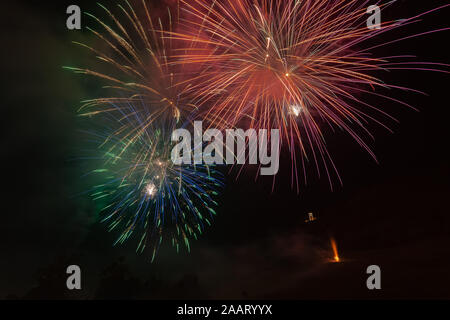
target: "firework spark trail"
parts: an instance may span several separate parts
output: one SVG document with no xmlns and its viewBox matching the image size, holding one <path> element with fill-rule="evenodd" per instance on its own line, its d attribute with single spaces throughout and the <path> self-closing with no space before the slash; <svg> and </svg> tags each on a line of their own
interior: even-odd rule
<svg viewBox="0 0 450 320">
<path fill-rule="evenodd" d="M 92 14 L 85 13 L 93 22 L 99 26 L 99 30 L 90 27 L 86 27 L 96 38 L 95 46 L 77 42 L 74 43 L 92 52 L 99 61 L 93 69 L 74 67 L 63 67 L 76 73 L 95 77 L 99 84 L 106 84 L 104 96 L 84 101 L 80 111 L 82 115 L 89 116 L 116 111 L 110 104 L 133 103 L 138 104 L 143 98 L 147 103 L 148 110 L 144 110 L 148 116 L 144 120 L 141 128 L 134 128 L 138 131 L 145 130 L 145 125 L 151 125 L 154 121 L 171 122 L 172 117 L 179 121 L 183 113 L 190 114 L 195 108 L 187 94 L 189 87 L 188 82 L 181 86 L 176 85 L 182 82 L 183 70 L 183 65 L 169 66 L 170 57 L 174 46 L 172 40 L 161 37 L 163 31 L 171 31 L 173 22 L 170 10 L 168 14 L 168 30 L 164 30 L 163 23 L 160 18 L 155 24 L 145 0 L 142 0 L 139 7 L 134 7 L 127 1 L 117 5 L 117 14 L 102 5 L 98 4 L 107 17 L 108 21 L 98 18 Z M 139 132 L 135 132 L 135 136 L 139 136 Z M 131 116 L 129 113 L 123 116 Z"/>
<path fill-rule="evenodd" d="M 303 165 L 312 158 L 319 176 L 323 167 L 333 189 L 331 173 L 335 172 L 341 183 L 340 177 L 326 146 L 323 127 L 337 128 L 346 132 L 376 160 L 376 156 L 358 131 L 372 137 L 367 125 L 370 121 L 389 129 L 378 117 L 386 117 L 395 120 L 383 109 L 360 99 L 359 94 L 370 95 L 408 105 L 396 99 L 376 92 L 381 89 L 414 90 L 387 83 L 373 75 L 377 72 L 401 69 L 407 69 L 448 72 L 440 69 L 449 65 L 406 60 L 409 56 L 373 57 L 373 50 L 378 47 L 419 36 L 449 29 L 445 28 L 412 35 L 376 45 L 367 45 L 386 32 L 414 23 L 425 14 L 442 9 L 447 5 L 401 21 L 387 21 L 382 23 L 379 30 L 370 30 L 366 25 L 368 1 L 340 0 L 333 1 L 323 0 L 227 0 L 210 2 L 199 0 L 181 0 L 184 16 L 177 31 L 167 32 L 165 38 L 186 43 L 170 64 L 195 65 L 200 71 L 187 80 L 192 86 L 189 90 L 196 93 L 197 106 L 203 111 L 202 115 L 212 122 L 211 126 L 221 127 L 224 123 L 258 129 L 281 129 L 284 143 L 288 145 L 293 163 L 293 186 L 295 177 L 297 191 L 299 187 L 296 158 L 299 151 Z M 384 9 L 389 3 L 379 7 Z"/>
<path fill-rule="evenodd" d="M 87 192 L 94 199 L 102 204 L 102 222 L 106 222 L 110 231 L 119 231 L 120 235 L 114 244 L 122 243 L 135 235 L 139 242 L 137 250 L 142 253 L 146 247 L 151 249 L 153 260 L 163 239 L 169 239 L 178 252 L 181 243 L 190 251 L 190 239 L 197 239 L 203 232 L 207 225 L 211 225 L 217 204 L 214 199 L 223 186 L 223 176 L 212 167 L 200 165 L 174 165 L 171 159 L 172 143 L 170 137 L 173 129 L 156 128 L 148 125 L 131 143 L 115 129 L 125 126 L 138 127 L 143 120 L 138 112 L 133 112 L 136 107 L 132 103 L 126 106 L 111 105 L 111 109 L 116 109 L 116 113 L 109 112 L 96 122 L 96 131 L 90 134 L 93 143 L 98 146 L 90 160 L 100 162 L 99 167 L 89 172 L 86 176 L 96 175 L 102 182 Z M 133 113 L 133 117 L 122 117 L 125 108 Z M 101 126 L 105 129 L 99 132 Z"/>
</svg>

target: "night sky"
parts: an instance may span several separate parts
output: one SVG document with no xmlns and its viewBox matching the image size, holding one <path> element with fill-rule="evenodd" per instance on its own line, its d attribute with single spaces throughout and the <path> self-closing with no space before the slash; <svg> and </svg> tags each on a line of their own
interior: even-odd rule
<svg viewBox="0 0 450 320">
<path fill-rule="evenodd" d="M 448 75 L 421 71 L 399 71 L 385 76 L 391 82 L 426 92 L 428 96 L 411 93 L 395 92 L 395 97 L 419 108 L 417 112 L 397 104 L 385 102 L 382 108 L 399 119 L 401 123 L 388 123 L 394 134 L 375 126 L 370 128 L 377 140 L 370 142 L 378 158 L 378 165 L 344 133 L 327 132 L 328 147 L 343 180 L 343 187 L 336 182 L 332 192 L 326 178 L 318 179 L 310 166 L 307 185 L 302 185 L 299 194 L 291 188 L 290 162 L 283 159 L 273 192 L 271 178 L 255 178 L 256 169 L 247 170 L 236 180 L 236 171 L 227 176 L 227 182 L 214 223 L 199 240 L 192 243 L 190 255 L 182 250 L 178 255 L 171 247 L 162 247 L 155 262 L 150 264 L 151 254 L 136 255 L 134 242 L 118 247 L 111 246 L 115 238 L 99 221 L 96 206 L 89 197 L 80 195 L 86 188 L 82 163 L 77 158 L 84 143 L 78 131 L 80 127 L 77 111 L 81 100 L 94 95 L 98 89 L 93 82 L 62 69 L 66 65 L 82 66 L 93 57 L 70 42 L 76 40 L 88 40 L 88 31 L 68 31 L 65 26 L 67 5 L 78 4 L 83 11 L 100 12 L 93 1 L 63 1 L 45 4 L 11 0 L 1 17 L 3 89 L 2 138 L 2 204 L 0 230 L 0 299 L 208 299 L 212 298 L 243 299 L 359 299 L 450 298 L 450 246 L 448 126 Z M 415 54 L 419 60 L 448 63 L 448 31 L 391 45 L 384 53 Z M 446 3 L 440 1 L 400 1 L 388 9 L 389 18 L 400 19 Z M 442 12 L 430 15 L 416 25 L 395 33 L 394 37 L 448 26 L 448 8 Z M 65 269 L 72 263 L 82 268 L 83 290 L 76 292 L 67 291 Z M 373 264 L 380 265 L 382 273 L 382 290 L 369 291 L 366 287 L 366 267 Z M 342 263 L 328 263 L 333 256 L 329 237 L 336 239 Z M 162 1 L 153 1 L 154 9 L 165 13 L 167 5 Z M 319 219 L 312 223 L 304 223 L 309 211 Z M 116 1 L 102 1 L 111 7 Z"/>
</svg>

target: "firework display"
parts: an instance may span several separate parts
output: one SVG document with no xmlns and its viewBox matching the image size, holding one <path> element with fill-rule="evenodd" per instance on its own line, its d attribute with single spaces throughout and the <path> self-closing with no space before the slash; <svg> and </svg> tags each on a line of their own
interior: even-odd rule
<svg viewBox="0 0 450 320">
<path fill-rule="evenodd" d="M 449 116 L 450 51 L 446 46 L 450 32 L 450 0 L 77 0 L 73 1 L 6 1 L 2 21 L 3 65 L 2 147 L 3 171 L 0 274 L 0 298 L 15 316 L 19 310 L 66 316 L 44 301 L 75 301 L 80 319 L 93 312 L 82 308 L 83 301 L 100 301 L 101 314 L 111 310 L 116 318 L 122 309 L 125 317 L 134 316 L 128 302 L 136 300 L 149 317 L 162 315 L 162 319 L 288 319 L 330 311 L 330 317 L 360 315 L 348 301 L 402 301 L 399 310 L 416 312 L 419 300 L 439 301 L 436 305 L 424 304 L 427 316 L 432 314 L 450 296 L 450 219 L 448 199 L 450 194 Z M 368 306 L 371 314 L 379 310 L 381 319 L 392 312 L 393 302 L 388 311 Z M 32 308 L 16 308 L 32 300 Z M 402 302 L 415 301 L 411 309 Z M 343 309 L 335 302 L 343 300 Z"/>
<path fill-rule="evenodd" d="M 140 252 L 150 246 L 153 260 L 164 238 L 168 238 L 177 249 L 182 243 L 190 250 L 189 239 L 196 239 L 211 222 L 217 205 L 215 198 L 223 185 L 222 175 L 212 166 L 204 164 L 174 164 L 170 156 L 173 148 L 172 133 L 177 128 L 191 128 L 194 121 L 206 121 L 209 128 L 222 132 L 233 127 L 266 132 L 275 129 L 280 131 L 281 147 L 290 151 L 292 167 L 292 184 L 299 191 L 299 170 L 306 180 L 307 163 L 312 162 L 319 176 L 325 175 L 333 189 L 333 175 L 342 183 L 337 169 L 327 148 L 326 131 L 343 130 L 376 160 L 375 154 L 366 140 L 373 137 L 369 123 L 391 130 L 384 120 L 398 121 L 382 107 L 385 100 L 415 109 L 385 92 L 393 90 L 419 92 L 413 89 L 387 82 L 383 76 L 385 72 L 400 69 L 446 72 L 447 64 L 415 61 L 414 56 L 403 54 L 377 55 L 377 49 L 405 39 L 448 29 L 433 30 L 385 42 L 377 40 L 380 35 L 416 22 L 423 15 L 441 8 L 399 21 L 384 21 L 376 28 L 367 27 L 367 1 L 341 0 L 224 0 L 220 1 L 180 0 L 176 17 L 169 12 L 164 20 L 154 18 L 147 2 L 143 1 L 123 1 L 113 10 L 99 4 L 105 18 L 86 13 L 96 28 L 87 27 L 96 44 L 76 43 L 94 54 L 98 60 L 92 68 L 64 67 L 74 72 L 92 77 L 103 90 L 99 97 L 83 101 L 80 114 L 90 119 L 97 128 L 93 136 L 97 146 L 93 159 L 102 161 L 100 166 L 90 173 L 102 176 L 103 182 L 88 191 L 91 196 L 102 203 L 102 219 L 110 229 L 120 233 L 116 243 L 122 243 L 136 235 Z M 335 261 L 339 260 L 334 241 Z M 368 102 L 365 97 L 377 98 L 372 102 Z"/>
</svg>

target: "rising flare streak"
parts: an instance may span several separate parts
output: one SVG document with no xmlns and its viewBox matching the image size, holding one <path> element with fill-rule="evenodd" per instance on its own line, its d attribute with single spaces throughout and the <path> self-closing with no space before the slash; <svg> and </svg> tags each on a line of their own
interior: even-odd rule
<svg viewBox="0 0 450 320">
<path fill-rule="evenodd" d="M 342 261 L 341 260 L 338 253 L 337 246 L 336 242 L 334 238 L 332 238 L 330 239 L 333 252 L 333 259 L 332 261 L 337 263 L 338 262 Z"/>
<path fill-rule="evenodd" d="M 98 129 L 102 123 L 105 130 L 89 135 L 97 147 L 89 159 L 99 165 L 88 174 L 102 181 L 89 191 L 89 195 L 101 204 L 102 221 L 107 223 L 110 231 L 119 231 L 120 235 L 115 243 L 122 243 L 135 235 L 139 243 L 137 250 L 141 252 L 148 247 L 152 252 L 152 261 L 163 239 L 170 240 L 178 252 L 181 243 L 190 251 L 190 239 L 196 239 L 212 221 L 215 212 L 214 208 L 217 204 L 214 199 L 222 185 L 222 175 L 213 168 L 205 166 L 174 165 L 171 159 L 172 143 L 170 137 L 173 128 L 163 129 L 148 127 L 132 140 L 123 135 L 120 129 L 125 126 L 137 127 L 142 120 L 135 111 L 135 105 L 130 104 L 121 106 L 113 105 L 109 106 L 117 111 L 117 116 L 110 112 L 95 124 Z M 124 118 L 120 114 L 125 111 L 136 114 L 134 117 Z"/>
<path fill-rule="evenodd" d="M 306 162 L 312 159 L 319 175 L 324 169 L 332 187 L 331 173 L 335 172 L 340 181 L 339 175 L 326 147 L 324 128 L 336 128 L 346 132 L 376 160 L 375 156 L 361 135 L 373 138 L 367 125 L 370 121 L 389 129 L 379 118 L 396 120 L 385 112 L 380 105 L 372 105 L 360 96 L 367 95 L 410 106 L 378 91 L 385 89 L 414 90 L 387 83 L 375 76 L 382 72 L 397 69 L 436 70 L 447 65 L 435 63 L 414 62 L 410 56 L 375 57 L 374 49 L 403 39 L 373 45 L 381 34 L 416 22 L 423 14 L 405 20 L 383 22 L 379 30 L 370 30 L 366 25 L 368 1 L 342 0 L 225 0 L 219 1 L 181 0 L 184 15 L 176 32 L 167 32 L 165 38 L 186 43 L 172 64 L 190 65 L 201 71 L 192 76 L 189 81 L 193 86 L 189 89 L 197 94 L 198 105 L 215 127 L 228 123 L 248 128 L 281 129 L 284 143 L 290 149 L 293 166 L 293 186 L 295 177 L 297 191 L 299 187 L 296 153 L 300 153 L 304 171 Z M 422 33 L 425 34 L 449 28 Z"/>
</svg>

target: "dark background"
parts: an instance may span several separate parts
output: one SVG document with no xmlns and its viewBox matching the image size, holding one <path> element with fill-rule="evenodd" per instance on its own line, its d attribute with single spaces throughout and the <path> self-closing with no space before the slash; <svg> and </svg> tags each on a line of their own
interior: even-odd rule
<svg viewBox="0 0 450 320">
<path fill-rule="evenodd" d="M 164 248 L 152 265 L 149 254 L 135 255 L 135 242 L 112 248 L 114 236 L 98 223 L 95 205 L 87 196 L 76 196 L 86 188 L 81 164 L 74 159 L 83 144 L 79 137 L 76 113 L 80 100 L 93 95 L 96 89 L 89 81 L 61 69 L 65 65 L 81 66 L 91 56 L 70 42 L 88 37 L 87 31 L 68 31 L 65 26 L 67 1 L 40 3 L 17 1 L 7 3 L 2 11 L 1 27 L 2 39 L 1 61 L 3 97 L 2 130 L 2 198 L 0 232 L 0 298 L 15 299 L 86 299 L 243 298 L 335 299 L 350 298 L 450 298 L 450 244 L 448 133 L 448 75 L 421 71 L 409 71 L 384 74 L 390 82 L 424 91 L 429 95 L 395 92 L 393 96 L 416 106 L 420 112 L 384 101 L 383 109 L 400 119 L 400 124 L 389 123 L 395 134 L 373 127 L 376 139 L 370 143 L 380 161 L 378 165 L 348 137 L 341 133 L 327 136 L 328 147 L 344 182 L 342 187 L 336 184 L 332 192 L 326 179 L 317 179 L 312 170 L 307 185 L 302 185 L 300 194 L 290 188 L 290 164 L 283 163 L 273 191 L 271 178 L 254 181 L 254 173 L 249 170 L 237 180 L 230 175 L 213 225 L 200 240 L 192 244 L 192 253 L 176 253 L 170 248 Z M 448 31 L 402 42 L 383 49 L 385 54 L 416 54 L 421 61 L 448 62 Z M 408 17 L 447 2 L 445 1 L 399 1 L 385 13 L 394 19 Z M 449 9 L 425 17 L 422 22 L 392 36 L 448 27 Z M 65 267 L 77 263 L 83 270 L 82 292 L 69 292 L 65 287 Z M 382 272 L 382 291 L 369 291 L 366 287 L 366 267 L 372 264 L 380 265 Z M 336 238 L 343 263 L 328 263 L 332 255 L 329 237 Z M 92 1 L 75 1 L 85 11 L 101 13 Z M 309 224 L 304 223 L 308 211 L 313 211 L 319 220 Z M 154 1 L 155 10 L 165 11 L 166 3 Z M 103 1 L 110 8 L 115 1 Z"/>
</svg>

